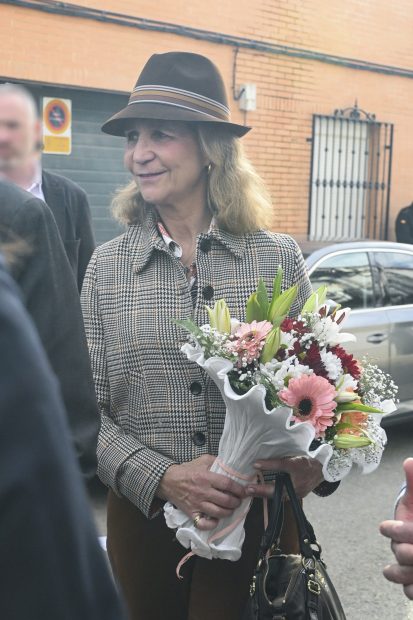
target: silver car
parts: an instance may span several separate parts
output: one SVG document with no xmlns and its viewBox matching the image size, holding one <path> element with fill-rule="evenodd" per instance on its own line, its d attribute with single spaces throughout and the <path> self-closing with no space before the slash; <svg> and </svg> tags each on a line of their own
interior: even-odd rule
<svg viewBox="0 0 413 620">
<path fill-rule="evenodd" d="M 397 411 L 384 418 L 384 425 L 404 419 L 408 417 L 413 421 L 413 245 L 381 241 L 356 241 L 330 245 L 317 248 L 315 243 L 305 242 L 300 244 L 308 266 L 311 281 L 314 289 L 323 284 L 328 285 L 328 297 L 343 307 L 350 306 L 352 311 L 346 323 L 345 330 L 354 333 L 358 342 L 345 345 L 358 359 L 366 355 L 383 369 L 391 374 L 399 389 L 400 402 Z"/>
</svg>

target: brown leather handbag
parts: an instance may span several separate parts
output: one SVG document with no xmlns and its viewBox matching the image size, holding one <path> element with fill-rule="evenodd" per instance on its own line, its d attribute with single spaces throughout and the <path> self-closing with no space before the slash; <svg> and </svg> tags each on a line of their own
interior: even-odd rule
<svg viewBox="0 0 413 620">
<path fill-rule="evenodd" d="M 345 615 L 337 593 L 328 575 L 325 564 L 321 558 L 321 548 L 316 539 L 313 528 L 306 517 L 301 504 L 296 495 L 290 476 L 283 471 L 276 475 L 275 489 L 268 526 L 262 538 L 257 566 L 251 583 L 249 600 L 242 620 L 345 620 Z M 299 534 L 300 555 L 283 554 L 279 547 L 279 542 L 283 521 L 283 493 L 285 489 L 290 499 Z"/>
</svg>

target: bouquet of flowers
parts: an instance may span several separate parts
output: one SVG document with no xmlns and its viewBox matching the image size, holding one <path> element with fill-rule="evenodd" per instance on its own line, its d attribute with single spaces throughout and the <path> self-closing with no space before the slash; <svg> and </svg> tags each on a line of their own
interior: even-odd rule
<svg viewBox="0 0 413 620">
<path fill-rule="evenodd" d="M 190 333 L 190 341 L 181 348 L 189 359 L 202 367 L 218 386 L 226 405 L 226 416 L 217 459 L 210 470 L 229 476 L 245 485 L 257 476 L 252 463 L 259 459 L 308 455 L 322 462 L 324 478 L 329 481 L 341 480 L 356 463 L 365 474 L 372 471 L 379 465 L 386 442 L 386 435 L 380 424 L 381 416 L 394 410 L 397 388 L 389 375 L 367 360 L 357 360 L 342 347 L 343 343 L 356 340 L 353 335 L 340 331 L 350 311 L 336 306 L 332 311 L 326 303 L 327 287 L 322 287 L 311 295 L 297 318 L 289 318 L 288 314 L 297 294 L 296 286 L 281 293 L 282 271 L 280 267 L 275 279 L 271 299 L 262 278 L 246 305 L 246 323 L 231 317 L 225 300 L 216 301 L 214 308 L 208 308 L 209 324 L 199 327 L 190 320 L 177 322 Z M 244 534 L 243 525 L 251 500 L 246 498 L 231 517 L 220 521 L 213 532 L 199 532 L 185 513 L 170 504 L 165 505 L 165 516 L 168 526 L 177 528 L 177 539 L 194 553 L 208 558 L 217 557 L 234 560 L 240 557 Z"/>
</svg>

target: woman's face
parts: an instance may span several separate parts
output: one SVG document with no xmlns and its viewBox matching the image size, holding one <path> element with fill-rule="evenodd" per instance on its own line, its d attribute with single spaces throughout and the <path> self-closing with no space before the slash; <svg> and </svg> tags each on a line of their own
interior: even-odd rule
<svg viewBox="0 0 413 620">
<path fill-rule="evenodd" d="M 172 205 L 176 207 L 198 197 L 204 198 L 206 185 L 206 167 L 208 163 L 201 154 L 200 148 L 194 132 L 187 123 L 181 122 L 150 120 L 138 120 L 126 132 L 126 146 L 124 159 L 125 165 L 131 172 L 138 186 L 145 201 L 160 206 Z"/>
</svg>

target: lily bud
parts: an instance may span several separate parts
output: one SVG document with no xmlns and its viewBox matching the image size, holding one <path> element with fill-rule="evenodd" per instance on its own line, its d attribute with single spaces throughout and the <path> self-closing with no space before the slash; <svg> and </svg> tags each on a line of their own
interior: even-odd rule
<svg viewBox="0 0 413 620">
<path fill-rule="evenodd" d="M 339 434 L 334 437 L 333 442 L 336 448 L 343 449 L 358 448 L 365 447 L 373 443 L 368 437 L 364 436 L 359 436 L 348 434 L 342 433 L 344 434 Z"/>
<path fill-rule="evenodd" d="M 216 329 L 221 333 L 231 333 L 231 319 L 228 307 L 224 299 L 222 299 L 217 301 L 212 309 L 206 306 L 209 316 L 210 322 L 210 326 Z"/>
<path fill-rule="evenodd" d="M 335 399 L 338 403 L 348 403 L 360 398 L 359 394 L 358 394 L 351 389 L 345 388 L 347 389 L 342 390 L 338 389 Z"/>
<path fill-rule="evenodd" d="M 271 361 L 274 357 L 280 347 L 280 340 L 281 340 L 279 328 L 273 328 L 268 335 L 266 339 L 266 342 L 261 353 L 260 361 L 264 364 Z"/>
</svg>

